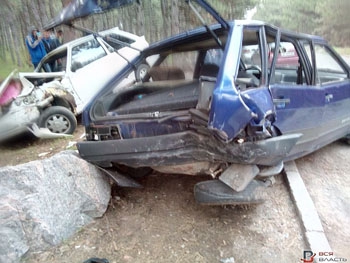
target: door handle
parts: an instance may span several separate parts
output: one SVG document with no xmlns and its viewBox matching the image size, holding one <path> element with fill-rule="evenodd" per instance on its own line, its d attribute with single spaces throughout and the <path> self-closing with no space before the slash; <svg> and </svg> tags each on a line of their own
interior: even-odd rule
<svg viewBox="0 0 350 263">
<path fill-rule="evenodd" d="M 285 108 L 286 104 L 290 103 L 290 98 L 285 98 L 282 96 L 278 97 L 277 99 L 273 99 L 273 103 L 275 104 L 276 108 Z"/>
<path fill-rule="evenodd" d="M 326 103 L 330 102 L 333 98 L 333 94 L 329 93 L 330 94 L 326 93 L 325 98 Z"/>
</svg>

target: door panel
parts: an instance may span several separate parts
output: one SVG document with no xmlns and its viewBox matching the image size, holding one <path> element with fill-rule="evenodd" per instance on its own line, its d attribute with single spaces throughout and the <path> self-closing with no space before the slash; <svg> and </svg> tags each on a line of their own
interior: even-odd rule
<svg viewBox="0 0 350 263">
<path fill-rule="evenodd" d="M 322 132 L 323 139 L 325 144 L 343 137 L 350 132 L 349 128 L 350 126 L 350 82 L 346 68 L 337 59 L 334 53 L 325 45 L 315 44 L 316 68 L 317 73 L 316 78 L 317 84 L 321 86 L 325 93 L 325 107 L 323 121 L 324 128 Z"/>
<path fill-rule="evenodd" d="M 327 142 L 331 142 L 344 136 L 350 133 L 349 127 L 350 125 L 350 107 L 349 109 L 350 101 L 350 82 L 348 79 L 347 81 L 335 84 L 329 84 L 323 87 L 325 91 L 325 110 L 323 120 L 325 128 L 323 133 Z"/>
<path fill-rule="evenodd" d="M 276 120 L 275 125 L 283 134 L 302 133 L 303 135 L 297 143 L 290 153 L 288 158 L 291 159 L 304 155 L 319 148 L 322 143 L 321 135 L 324 128 L 323 119 L 325 103 L 325 92 L 322 87 L 313 85 L 309 73 L 306 61 L 301 58 L 305 52 L 300 45 L 297 45 L 298 41 L 291 38 L 285 38 L 281 34 L 281 39 L 278 56 L 274 57 L 277 61 L 272 78 L 273 82 L 270 87 L 276 109 Z M 304 56 L 305 60 L 308 57 Z"/>
<path fill-rule="evenodd" d="M 294 133 L 303 133 L 303 137 L 300 139 L 299 144 L 306 143 L 318 140 L 318 136 L 322 128 L 322 120 L 324 111 L 325 101 L 324 99 L 325 95 L 324 90 L 319 87 L 309 86 L 304 85 L 299 86 L 275 84 L 270 87 L 272 93 L 277 114 L 277 119 L 275 124 L 283 134 Z"/>
</svg>

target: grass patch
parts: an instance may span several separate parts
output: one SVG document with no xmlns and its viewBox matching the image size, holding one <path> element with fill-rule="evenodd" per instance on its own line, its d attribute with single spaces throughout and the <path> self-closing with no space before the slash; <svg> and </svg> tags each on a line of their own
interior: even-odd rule
<svg viewBox="0 0 350 263">
<path fill-rule="evenodd" d="M 7 59 L 5 62 L 3 59 L 0 59 L 0 82 L 6 78 L 14 69 L 18 69 L 19 71 L 26 72 L 30 72 L 34 71 L 34 68 L 32 66 L 26 65 L 22 67 L 18 67 L 15 63 L 12 63 L 11 59 Z"/>
</svg>

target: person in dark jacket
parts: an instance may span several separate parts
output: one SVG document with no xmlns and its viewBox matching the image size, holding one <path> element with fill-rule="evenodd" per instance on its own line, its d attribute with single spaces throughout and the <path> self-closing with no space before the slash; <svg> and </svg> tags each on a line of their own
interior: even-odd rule
<svg viewBox="0 0 350 263">
<path fill-rule="evenodd" d="M 61 29 L 59 29 L 56 34 L 56 36 L 61 46 L 63 43 L 63 30 Z"/>
<path fill-rule="evenodd" d="M 53 35 L 51 31 L 47 30 L 46 29 L 43 33 L 43 37 L 42 39 L 46 52 L 48 53 L 53 50 L 57 48 L 57 47 L 61 45 L 59 41 L 56 37 L 57 36 Z"/>
<path fill-rule="evenodd" d="M 59 46 L 61 45 L 59 41 L 53 33 L 49 30 L 45 30 L 43 33 L 43 36 L 42 41 L 44 45 L 46 52 L 48 53 L 55 49 Z M 51 67 L 48 70 L 52 72 L 58 71 L 62 70 L 60 68 L 62 67 L 60 58 L 59 60 L 52 61 L 49 63 L 47 64 Z"/>
<path fill-rule="evenodd" d="M 47 53 L 43 44 L 41 35 L 38 33 L 40 33 L 36 28 L 32 26 L 29 30 L 29 34 L 27 36 L 25 40 L 31 59 L 31 61 L 34 66 L 35 69 L 41 60 Z"/>
</svg>

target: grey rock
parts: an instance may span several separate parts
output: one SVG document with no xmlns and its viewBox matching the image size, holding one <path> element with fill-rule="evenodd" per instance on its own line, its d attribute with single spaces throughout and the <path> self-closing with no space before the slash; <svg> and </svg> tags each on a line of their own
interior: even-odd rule
<svg viewBox="0 0 350 263">
<path fill-rule="evenodd" d="M 105 213 L 110 199 L 110 184 L 108 178 L 98 169 L 93 165 L 81 159 L 75 151 L 65 151 L 45 160 L 32 162 L 16 166 L 9 166 L 0 168 L 0 262 L 19 262 L 20 258 L 28 251 L 37 252 L 58 244 L 71 236 L 83 226 L 90 222 L 95 218 L 100 217 Z"/>
</svg>

